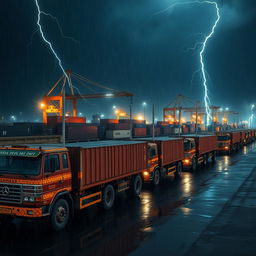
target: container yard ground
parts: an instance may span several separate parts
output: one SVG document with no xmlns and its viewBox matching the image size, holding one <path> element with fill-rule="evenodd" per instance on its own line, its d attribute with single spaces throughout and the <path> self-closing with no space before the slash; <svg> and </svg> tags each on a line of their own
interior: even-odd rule
<svg viewBox="0 0 256 256">
<path fill-rule="evenodd" d="M 217 157 L 215 164 L 203 168 L 196 173 L 184 172 L 182 178 L 177 180 L 170 178 L 163 181 L 160 187 L 153 189 L 149 186 L 145 187 L 140 197 L 135 200 L 131 200 L 122 193 L 117 200 L 114 208 L 107 212 L 102 211 L 100 207 L 93 207 L 84 211 L 74 219 L 68 229 L 55 233 L 51 231 L 44 221 L 40 221 L 36 223 L 17 220 L 3 232 L 0 233 L 0 255 L 59 255 L 63 256 L 74 255 L 100 256 L 105 255 L 179 255 L 255 255 L 256 245 L 256 218 L 256 143 L 252 143 L 233 155 L 221 155 Z"/>
</svg>

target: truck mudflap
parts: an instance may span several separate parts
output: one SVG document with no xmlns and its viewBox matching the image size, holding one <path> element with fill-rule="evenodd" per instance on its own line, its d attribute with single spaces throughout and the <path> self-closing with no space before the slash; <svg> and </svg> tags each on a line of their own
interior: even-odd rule
<svg viewBox="0 0 256 256">
<path fill-rule="evenodd" d="M 14 217 L 25 217 L 34 218 L 38 218 L 49 215 L 48 211 L 44 208 L 46 207 L 35 208 L 19 207 L 13 206 L 9 206 L 3 205 L 5 206 L 0 205 L 0 215 L 6 215 Z"/>
</svg>

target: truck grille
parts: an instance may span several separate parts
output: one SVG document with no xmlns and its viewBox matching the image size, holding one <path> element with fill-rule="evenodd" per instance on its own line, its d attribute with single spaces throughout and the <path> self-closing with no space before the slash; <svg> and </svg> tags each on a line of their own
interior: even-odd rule
<svg viewBox="0 0 256 256">
<path fill-rule="evenodd" d="M 9 184 L 1 183 L 0 186 L 0 202 L 9 203 L 21 203 L 22 201 L 22 185 L 20 184 Z"/>
</svg>

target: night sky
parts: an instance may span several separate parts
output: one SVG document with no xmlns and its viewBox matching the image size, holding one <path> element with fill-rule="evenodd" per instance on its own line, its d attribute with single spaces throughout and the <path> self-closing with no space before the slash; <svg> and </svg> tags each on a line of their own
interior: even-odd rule
<svg viewBox="0 0 256 256">
<path fill-rule="evenodd" d="M 201 101 L 203 97 L 202 83 L 198 72 L 192 78 L 193 72 L 199 69 L 199 62 L 198 51 L 189 50 L 197 41 L 202 41 L 203 35 L 209 32 L 216 18 L 216 11 L 212 5 L 196 3 L 178 6 L 158 15 L 153 15 L 175 2 L 183 2 L 179 0 L 90 0 L 39 0 L 41 10 L 50 13 L 58 18 L 64 35 L 72 38 L 63 38 L 56 22 L 48 17 L 42 16 L 42 22 L 43 30 L 62 60 L 64 67 L 102 84 L 120 90 L 135 93 L 134 103 L 135 113 L 142 112 L 142 101 L 148 102 L 147 114 L 150 114 L 150 104 L 155 103 L 156 107 L 157 117 L 161 119 L 161 110 L 179 93 Z M 33 32 L 37 29 L 37 10 L 34 0 L 8 0 L 1 3 L 0 16 L 0 40 L 1 79 L 0 114 L 7 116 L 14 114 L 23 119 L 35 120 L 40 118 L 38 103 L 43 95 L 47 93 L 51 86 L 62 74 L 55 58 L 38 33 L 32 37 Z M 219 0 L 221 19 L 214 36 L 209 41 L 205 55 L 205 63 L 209 76 L 210 99 L 213 104 L 231 108 L 243 114 L 240 118 L 247 118 L 250 104 L 256 103 L 255 68 L 256 46 L 256 0 Z M 128 109 L 129 99 L 102 99 L 98 100 L 80 101 L 79 111 L 91 118 L 91 114 L 98 113 L 111 114 L 113 104 Z M 79 87 L 82 93 L 91 93 L 83 88 Z"/>
</svg>

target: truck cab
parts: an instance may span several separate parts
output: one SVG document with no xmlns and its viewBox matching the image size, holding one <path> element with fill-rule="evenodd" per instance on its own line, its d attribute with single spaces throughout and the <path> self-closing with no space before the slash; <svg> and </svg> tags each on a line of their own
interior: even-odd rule
<svg viewBox="0 0 256 256">
<path fill-rule="evenodd" d="M 67 204 L 72 203 L 69 194 L 71 190 L 71 171 L 68 150 L 64 147 L 49 148 L 45 147 L 21 146 L 23 147 L 4 147 L 0 148 L 0 218 L 8 216 L 15 217 L 40 218 L 51 214 L 52 222 L 56 229 L 62 226 L 66 215 L 69 214 L 69 207 Z M 64 203 L 59 199 L 65 199 Z"/>
<path fill-rule="evenodd" d="M 193 138 L 185 138 L 184 141 L 184 145 L 185 157 L 183 161 L 183 166 L 186 167 L 190 167 L 192 166 L 192 169 L 196 167 L 192 165 L 194 165 L 195 164 L 196 148 L 195 139 Z"/>
<path fill-rule="evenodd" d="M 159 168 L 159 161 L 158 152 L 158 148 L 156 143 L 148 143 L 147 151 L 148 169 L 143 172 L 143 178 L 145 182 L 149 182 L 153 181 L 154 177 L 154 171 Z M 158 179 L 160 179 L 160 177 L 155 177 Z M 160 173 L 157 173 L 157 175 L 159 174 L 160 176 Z"/>
<path fill-rule="evenodd" d="M 149 138 L 135 139 L 138 140 L 147 141 L 147 156 L 148 168 L 143 173 L 143 178 L 144 182 L 151 182 L 154 186 L 158 186 L 161 179 L 168 175 L 175 175 L 175 177 L 180 177 L 182 170 L 182 161 L 184 157 L 183 139 L 179 138 L 163 137 L 158 137 L 154 138 Z"/>
<path fill-rule="evenodd" d="M 220 151 L 230 151 L 231 149 L 231 137 L 230 133 L 218 133 L 217 136 L 217 150 Z"/>
</svg>

